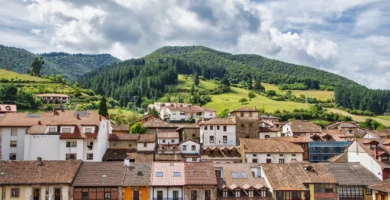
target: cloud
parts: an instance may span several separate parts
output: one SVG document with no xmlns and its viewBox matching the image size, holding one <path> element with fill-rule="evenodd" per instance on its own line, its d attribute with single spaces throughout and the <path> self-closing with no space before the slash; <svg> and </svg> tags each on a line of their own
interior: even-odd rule
<svg viewBox="0 0 390 200">
<path fill-rule="evenodd" d="M 293 0 L 289 1 L 209 0 L 186 1 L 180 0 L 149 0 L 87 0 L 83 1 L 73 0 L 62 1 L 58 0 L 42 0 L 12 1 L 0 0 L 0 44 L 21 47 L 36 52 L 59 51 L 89 53 L 109 53 L 122 59 L 144 56 L 156 49 L 168 45 L 201 45 L 234 53 L 253 53 L 284 61 L 318 68 L 342 75 L 373 88 L 390 88 L 387 78 L 382 77 L 389 70 L 390 36 L 390 21 L 387 12 L 390 8 L 390 2 L 385 0 L 331 0 L 327 1 Z"/>
</svg>

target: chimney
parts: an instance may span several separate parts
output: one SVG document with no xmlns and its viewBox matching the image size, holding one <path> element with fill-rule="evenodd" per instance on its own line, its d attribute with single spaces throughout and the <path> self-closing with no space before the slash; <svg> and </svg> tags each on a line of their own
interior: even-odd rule
<svg viewBox="0 0 390 200">
<path fill-rule="evenodd" d="M 42 160 L 42 158 L 41 157 L 37 157 L 37 160 L 36 165 L 39 166 L 43 165 Z"/>
<path fill-rule="evenodd" d="M 42 122 L 40 121 L 38 121 L 38 125 L 42 125 Z"/>
<path fill-rule="evenodd" d="M 78 113 L 76 115 L 77 119 L 80 119 L 80 117 Z"/>
</svg>

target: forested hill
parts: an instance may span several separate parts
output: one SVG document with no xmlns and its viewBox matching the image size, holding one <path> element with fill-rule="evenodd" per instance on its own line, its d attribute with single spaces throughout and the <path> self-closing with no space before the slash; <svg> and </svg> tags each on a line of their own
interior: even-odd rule
<svg viewBox="0 0 390 200">
<path fill-rule="evenodd" d="M 358 85 L 357 83 L 346 78 L 326 71 L 304 66 L 292 64 L 276 60 L 266 58 L 262 56 L 250 54 L 232 54 L 218 51 L 202 46 L 184 46 L 180 47 L 163 47 L 150 54 L 145 57 L 145 60 L 151 62 L 162 58 L 171 57 L 193 62 L 200 66 L 204 67 L 201 73 L 203 76 L 212 78 L 216 76 L 221 78 L 222 74 L 218 73 L 223 69 L 227 74 L 231 83 L 237 83 L 248 77 L 261 79 L 261 81 L 276 84 L 283 84 L 304 83 L 308 81 L 319 82 L 320 85 L 334 86 L 343 85 Z"/>
<path fill-rule="evenodd" d="M 120 61 L 120 60 L 108 54 L 99 54 L 95 55 L 83 54 L 52 53 L 38 54 L 38 55 L 30 52 L 24 49 L 0 45 L 0 68 L 6 69 L 20 73 L 27 73 L 27 72 L 31 65 L 32 61 L 35 57 L 41 56 L 44 58 L 45 64 L 43 65 L 42 72 L 43 75 L 60 74 L 68 80 L 73 81 L 77 79 L 81 75 L 103 66 L 109 64 Z"/>
</svg>

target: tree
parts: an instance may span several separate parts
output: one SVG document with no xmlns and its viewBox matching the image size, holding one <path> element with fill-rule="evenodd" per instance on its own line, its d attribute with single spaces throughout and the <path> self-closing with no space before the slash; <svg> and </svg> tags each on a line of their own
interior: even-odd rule
<svg viewBox="0 0 390 200">
<path fill-rule="evenodd" d="M 292 92 L 293 91 L 289 90 L 287 91 L 286 92 L 286 98 L 289 99 L 292 97 Z"/>
<path fill-rule="evenodd" d="M 261 92 L 264 92 L 265 90 L 265 89 L 261 84 L 261 83 L 260 79 L 256 79 L 254 86 L 254 90 Z"/>
<path fill-rule="evenodd" d="M 152 115 L 157 118 L 160 118 L 160 115 L 158 111 L 153 107 L 153 108 L 149 114 Z"/>
<path fill-rule="evenodd" d="M 35 57 L 33 60 L 33 61 L 29 70 L 29 73 L 30 75 L 39 77 L 40 76 L 40 72 L 42 67 L 44 63 L 43 57 Z"/>
<path fill-rule="evenodd" d="M 224 109 L 223 111 L 218 114 L 218 118 L 227 118 L 229 115 L 229 109 Z"/>
<path fill-rule="evenodd" d="M 18 91 L 17 87 L 13 85 L 6 85 L 2 88 L 0 88 L 0 98 L 2 101 L 9 102 L 13 102 L 17 99 L 17 95 Z"/>
<path fill-rule="evenodd" d="M 252 90 L 253 89 L 252 82 L 252 77 L 248 77 L 247 84 L 248 90 Z"/>
<path fill-rule="evenodd" d="M 196 73 L 195 72 L 194 81 L 194 85 L 197 86 L 198 86 L 200 82 L 199 77 L 200 76 Z"/>
<path fill-rule="evenodd" d="M 266 94 L 268 95 L 266 96 L 271 96 L 271 97 L 276 95 L 276 92 L 273 90 L 267 90 Z"/>
<path fill-rule="evenodd" d="M 255 96 L 254 91 L 253 93 L 252 91 L 248 93 L 249 100 L 250 99 L 255 98 L 256 94 Z"/>
<path fill-rule="evenodd" d="M 248 100 L 245 98 L 241 98 L 239 101 L 242 105 L 246 103 Z"/>
<path fill-rule="evenodd" d="M 107 118 L 109 117 L 107 105 L 107 101 L 105 97 L 103 96 L 101 100 L 99 105 L 99 109 L 98 114 Z"/>
<path fill-rule="evenodd" d="M 226 86 L 230 86 L 230 83 L 227 77 L 225 75 L 221 80 L 220 82 L 221 84 Z"/>
<path fill-rule="evenodd" d="M 191 88 L 191 92 L 190 90 L 191 95 L 194 95 L 195 89 L 195 84 L 193 84 Z"/>
<path fill-rule="evenodd" d="M 140 122 L 138 122 L 136 123 L 131 126 L 129 132 L 130 130 L 130 134 L 145 134 L 147 130 L 147 128 L 143 126 Z"/>
</svg>

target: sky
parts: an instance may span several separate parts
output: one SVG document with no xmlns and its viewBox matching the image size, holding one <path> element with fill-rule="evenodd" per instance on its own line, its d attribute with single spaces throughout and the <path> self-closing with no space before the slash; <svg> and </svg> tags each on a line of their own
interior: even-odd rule
<svg viewBox="0 0 390 200">
<path fill-rule="evenodd" d="M 243 53 L 258 54 L 266 57 L 325 70 L 344 76 L 370 88 L 390 89 L 390 0 L 290 0 L 286 1 L 270 0 L 105 0 L 68 0 L 64 1 L 50 0 L 0 0 L 0 44 L 23 48 L 35 53 L 51 52 L 88 53 L 109 53 L 121 59 L 135 58 L 144 56 L 163 46 L 175 46 L 200 45 L 231 53 Z"/>
</svg>

